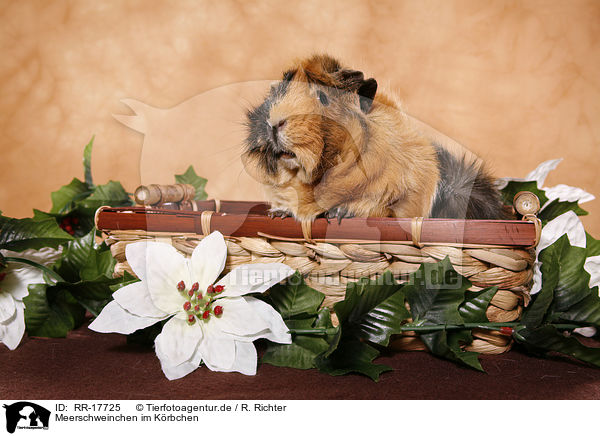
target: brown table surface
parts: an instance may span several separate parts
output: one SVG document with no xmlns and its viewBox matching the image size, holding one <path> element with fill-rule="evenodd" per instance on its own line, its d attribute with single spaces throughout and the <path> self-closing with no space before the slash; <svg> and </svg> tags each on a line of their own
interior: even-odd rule
<svg viewBox="0 0 600 436">
<path fill-rule="evenodd" d="M 163 375 L 157 358 L 152 350 L 135 345 L 127 345 L 125 335 L 92 333 L 86 326 L 70 333 L 67 339 L 25 338 L 18 349 L 12 352 L 0 345 L 0 371 L 3 381 L 0 385 L 0 399 L 51 399 L 58 400 L 81 399 L 233 399 L 261 400 L 266 399 L 481 399 L 600 399 L 600 370 L 559 358 L 545 359 L 530 356 L 516 350 L 500 355 L 482 357 L 482 364 L 487 373 L 480 373 L 434 357 L 427 352 L 404 352 L 378 358 L 377 362 L 389 365 L 394 370 L 382 375 L 378 384 L 361 375 L 330 376 L 315 370 L 299 370 L 259 364 L 257 376 L 250 377 L 235 373 L 216 373 L 202 367 L 183 379 L 169 382 Z M 198 393 L 198 386 L 202 386 L 202 393 Z"/>
</svg>

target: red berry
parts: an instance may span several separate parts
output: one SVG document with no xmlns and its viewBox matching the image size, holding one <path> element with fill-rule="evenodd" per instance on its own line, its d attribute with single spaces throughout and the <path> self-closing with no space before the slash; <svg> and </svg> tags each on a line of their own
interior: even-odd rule
<svg viewBox="0 0 600 436">
<path fill-rule="evenodd" d="M 193 283 L 193 284 L 191 288 L 192 291 L 194 292 L 198 291 L 199 287 L 199 286 L 198 282 L 197 282 Z"/>
<path fill-rule="evenodd" d="M 183 307 L 185 311 L 186 311 L 190 310 L 191 306 L 191 303 L 188 301 L 184 303 Z"/>
<path fill-rule="evenodd" d="M 189 292 L 188 290 L 188 295 L 191 299 L 194 295 L 194 291 L 192 290 L 191 290 Z"/>
<path fill-rule="evenodd" d="M 218 316 L 222 315 L 223 311 L 223 307 L 221 306 L 215 306 L 214 309 L 214 313 L 217 317 Z"/>
<path fill-rule="evenodd" d="M 195 316 L 193 315 L 189 315 L 188 319 L 188 323 L 193 324 L 195 323 Z"/>
<path fill-rule="evenodd" d="M 220 285 L 218 285 L 214 287 L 214 291 L 218 293 L 223 292 L 224 288 L 224 286 Z"/>
<path fill-rule="evenodd" d="M 209 285 L 207 289 L 207 293 L 209 294 L 214 292 L 213 285 Z"/>
<path fill-rule="evenodd" d="M 200 307 L 201 306 L 197 305 L 194 307 L 194 311 L 196 312 L 200 312 Z"/>
<path fill-rule="evenodd" d="M 74 233 L 73 230 L 72 226 L 68 224 L 66 226 L 65 224 L 64 230 L 69 233 L 71 234 Z"/>
<path fill-rule="evenodd" d="M 210 312 L 207 310 L 203 312 L 202 317 L 204 319 L 208 319 L 210 315 Z"/>
<path fill-rule="evenodd" d="M 72 218 L 72 222 L 74 225 L 78 225 L 79 221 L 80 220 L 76 217 L 74 217 Z"/>
<path fill-rule="evenodd" d="M 185 290 L 185 284 L 183 280 L 181 281 L 177 284 L 177 288 L 180 292 L 181 291 Z"/>
<path fill-rule="evenodd" d="M 501 333 L 507 336 L 512 336 L 514 330 L 512 327 L 508 327 L 504 326 L 506 327 L 501 327 L 500 330 Z"/>
<path fill-rule="evenodd" d="M 201 300 L 203 297 L 201 293 L 199 291 L 196 296 L 198 300 Z"/>
</svg>

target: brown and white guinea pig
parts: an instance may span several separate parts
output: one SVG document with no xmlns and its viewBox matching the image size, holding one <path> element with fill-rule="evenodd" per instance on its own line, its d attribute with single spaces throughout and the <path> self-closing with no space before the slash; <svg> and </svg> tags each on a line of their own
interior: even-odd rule
<svg viewBox="0 0 600 436">
<path fill-rule="evenodd" d="M 242 159 L 246 170 L 264 185 L 270 203 L 272 216 L 292 216 L 301 221 L 312 220 L 320 215 L 327 218 L 358 217 L 433 217 L 483 219 L 497 219 L 506 218 L 501 199 L 492 179 L 480 164 L 469 163 L 463 158 L 458 158 L 420 133 L 393 99 L 377 92 L 377 83 L 374 78 L 365 79 L 362 72 L 345 68 L 336 60 L 326 55 L 316 55 L 297 63 L 283 74 L 283 80 L 272 86 L 264 102 L 247 113 L 249 133 Z"/>
</svg>

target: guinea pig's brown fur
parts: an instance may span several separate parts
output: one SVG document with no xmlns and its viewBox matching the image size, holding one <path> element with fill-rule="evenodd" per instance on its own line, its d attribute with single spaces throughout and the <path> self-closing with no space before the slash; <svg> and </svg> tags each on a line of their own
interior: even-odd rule
<svg viewBox="0 0 600 436">
<path fill-rule="evenodd" d="M 458 206 L 445 204 L 454 193 L 439 202 L 440 191 L 451 191 L 456 187 L 442 184 L 442 170 L 451 168 L 469 172 L 458 181 L 472 185 L 466 187 L 472 197 L 473 186 L 485 185 L 485 189 L 494 189 L 492 181 L 479 169 L 454 160 L 412 126 L 411 121 L 392 98 L 376 92 L 378 83 L 373 79 L 365 79 L 361 72 L 343 68 L 337 60 L 325 55 L 317 55 L 298 62 L 284 74 L 282 81 L 272 87 L 269 95 L 262 104 L 248 112 L 248 128 L 247 148 L 242 157 L 246 170 L 264 185 L 274 214 L 292 215 L 300 220 L 311 220 L 322 214 L 327 217 L 366 216 L 424 217 L 432 216 L 432 211 L 444 209 L 438 216 L 458 214 L 457 218 L 473 215 L 473 210 L 481 207 L 469 200 Z M 491 202 L 499 203 L 497 192 L 491 192 Z M 449 165 L 443 166 L 444 159 L 450 159 Z"/>
</svg>

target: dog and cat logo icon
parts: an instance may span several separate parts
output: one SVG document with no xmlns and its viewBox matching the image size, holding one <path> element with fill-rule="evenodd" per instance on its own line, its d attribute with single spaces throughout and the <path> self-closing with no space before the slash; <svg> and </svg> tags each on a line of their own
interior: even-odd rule
<svg viewBox="0 0 600 436">
<path fill-rule="evenodd" d="M 43 407 L 31 402 L 22 401 L 8 405 L 4 405 L 6 417 L 6 428 L 9 433 L 14 433 L 16 429 L 48 429 L 51 412 Z"/>
</svg>

